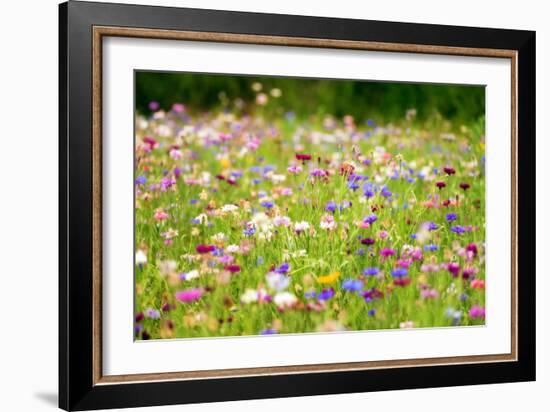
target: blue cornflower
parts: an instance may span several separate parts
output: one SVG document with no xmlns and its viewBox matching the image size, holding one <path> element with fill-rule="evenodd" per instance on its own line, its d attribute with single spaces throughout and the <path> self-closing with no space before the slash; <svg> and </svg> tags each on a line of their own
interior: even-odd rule
<svg viewBox="0 0 550 412">
<path fill-rule="evenodd" d="M 261 202 L 261 206 L 265 207 L 266 208 L 270 209 L 274 206 L 274 202 L 270 201 L 263 201 L 265 202 Z"/>
<path fill-rule="evenodd" d="M 349 189 L 354 190 L 354 191 L 360 187 L 360 186 L 356 181 L 353 181 L 349 182 L 347 186 L 348 186 Z"/>
<path fill-rule="evenodd" d="M 337 203 L 333 201 L 329 201 L 326 206 L 325 209 L 327 212 L 334 212 L 338 207 Z"/>
<path fill-rule="evenodd" d="M 261 331 L 260 330 L 260 335 L 270 335 L 277 334 L 278 332 L 277 330 L 273 329 L 265 329 Z"/>
<path fill-rule="evenodd" d="M 220 248 L 216 247 L 212 253 L 213 256 L 217 256 L 219 257 L 224 255 L 224 251 L 223 248 Z"/>
<path fill-rule="evenodd" d="M 367 310 L 369 311 L 367 312 L 369 316 L 374 316 L 376 313 L 376 309 L 369 309 L 371 310 Z"/>
<path fill-rule="evenodd" d="M 367 276 L 373 276 L 378 274 L 379 273 L 379 269 L 375 267 L 372 267 L 364 269 L 363 274 Z"/>
<path fill-rule="evenodd" d="M 417 239 L 417 234 L 415 233 L 410 235 L 411 239 Z"/>
<path fill-rule="evenodd" d="M 381 196 L 385 197 L 387 198 L 392 196 L 394 194 L 385 187 L 383 187 L 381 192 Z"/>
<path fill-rule="evenodd" d="M 190 199 L 189 202 L 189 204 L 194 205 L 200 202 L 198 201 L 200 200 L 194 199 Z"/>
<path fill-rule="evenodd" d="M 259 266 L 263 264 L 264 262 L 264 260 L 262 256 L 258 256 L 256 262 L 257 265 Z"/>
<path fill-rule="evenodd" d="M 374 214 L 372 214 L 364 218 L 364 222 L 366 222 L 370 224 L 374 223 L 378 219 L 376 215 Z"/>
<path fill-rule="evenodd" d="M 457 214 L 455 213 L 448 213 L 446 216 L 446 220 L 449 222 L 455 221 L 457 218 Z"/>
<path fill-rule="evenodd" d="M 246 236 L 253 236 L 255 234 L 256 230 L 253 226 L 246 228 L 243 230 L 243 234 Z"/>
<path fill-rule="evenodd" d="M 342 283 L 342 288 L 347 291 L 353 292 L 362 290 L 364 285 L 363 281 L 354 279 L 347 279 Z"/>
<path fill-rule="evenodd" d="M 433 231 L 437 229 L 438 227 L 438 225 L 436 223 L 432 222 L 426 222 L 425 225 L 427 226 L 425 226 L 429 231 Z"/>
<path fill-rule="evenodd" d="M 393 270 L 392 271 L 391 273 L 393 277 L 395 277 L 399 278 L 404 277 L 408 275 L 408 270 L 404 268 L 397 268 Z"/>
<path fill-rule="evenodd" d="M 437 251 L 439 249 L 438 245 L 432 244 L 428 244 L 424 246 L 424 250 L 427 251 Z"/>
<path fill-rule="evenodd" d="M 462 226 L 458 225 L 450 227 L 450 230 L 455 233 L 460 234 L 464 233 L 467 230 Z"/>
<path fill-rule="evenodd" d="M 275 269 L 275 272 L 284 274 L 288 272 L 290 270 L 290 266 L 289 264 L 285 262 L 286 263 L 282 263 L 279 267 Z"/>
<path fill-rule="evenodd" d="M 327 300 L 331 299 L 334 295 L 335 293 L 333 288 L 329 288 L 331 289 L 323 289 L 317 296 L 318 299 L 321 300 Z"/>
<path fill-rule="evenodd" d="M 356 253 L 358 254 L 356 255 L 363 256 L 364 256 L 366 252 L 365 249 L 361 248 L 359 249 L 358 249 Z"/>
<path fill-rule="evenodd" d="M 146 183 L 147 179 L 145 176 L 142 175 L 137 177 L 135 183 L 138 185 L 142 185 Z"/>
<path fill-rule="evenodd" d="M 375 121 L 371 119 L 368 119 L 367 121 L 367 125 L 370 127 L 374 127 L 375 125 Z"/>
<path fill-rule="evenodd" d="M 304 293 L 304 297 L 307 299 L 311 299 L 316 297 L 316 292 L 314 291 L 309 291 Z"/>
</svg>

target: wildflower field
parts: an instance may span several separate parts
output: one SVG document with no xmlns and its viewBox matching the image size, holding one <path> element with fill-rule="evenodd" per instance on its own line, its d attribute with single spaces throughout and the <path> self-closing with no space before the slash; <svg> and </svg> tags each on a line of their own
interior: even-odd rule
<svg viewBox="0 0 550 412">
<path fill-rule="evenodd" d="M 219 92 L 217 101 L 198 104 L 191 98 L 159 103 L 154 95 L 145 96 L 148 105 L 135 109 L 135 339 L 183 338 L 476 325 L 485 324 L 485 229 L 484 116 L 445 116 L 437 111 L 438 99 L 429 110 L 403 97 L 387 111 L 395 114 L 384 116 L 385 107 L 378 107 L 375 117 L 352 98 L 347 107 L 316 106 L 315 85 L 286 81 L 251 79 L 239 83 L 244 97 Z M 296 111 L 284 93 L 299 93 L 302 84 L 308 100 Z M 338 81 L 324 81 L 327 91 Z"/>
</svg>

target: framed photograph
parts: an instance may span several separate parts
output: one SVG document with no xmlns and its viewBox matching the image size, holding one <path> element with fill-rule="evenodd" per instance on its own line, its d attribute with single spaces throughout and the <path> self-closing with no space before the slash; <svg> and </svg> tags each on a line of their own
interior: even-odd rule
<svg viewBox="0 0 550 412">
<path fill-rule="evenodd" d="M 60 408 L 81 410 L 535 380 L 535 32 L 524 31 L 69 1 L 60 5 L 60 294 Z"/>
</svg>

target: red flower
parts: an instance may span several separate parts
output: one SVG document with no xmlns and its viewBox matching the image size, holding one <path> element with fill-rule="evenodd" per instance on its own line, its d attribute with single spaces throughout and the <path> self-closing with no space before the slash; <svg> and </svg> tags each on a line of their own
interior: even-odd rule
<svg viewBox="0 0 550 412">
<path fill-rule="evenodd" d="M 308 154 L 301 154 L 297 153 L 295 156 L 297 160 L 305 161 L 310 160 L 311 160 L 312 156 Z"/>
<path fill-rule="evenodd" d="M 393 281 L 394 285 L 399 286 L 405 286 L 410 284 L 411 283 L 411 279 L 408 277 L 404 277 L 402 278 L 398 278 Z"/>
<path fill-rule="evenodd" d="M 459 187 L 465 191 L 471 187 L 470 184 L 463 182 L 464 183 L 460 183 Z"/>
<path fill-rule="evenodd" d="M 361 243 L 365 245 L 371 245 L 375 243 L 375 240 L 371 238 L 363 238 L 362 240 L 361 238 Z"/>
<path fill-rule="evenodd" d="M 225 270 L 231 273 L 235 273 L 240 272 L 241 269 L 239 265 L 235 264 L 225 265 L 224 268 Z"/>
<path fill-rule="evenodd" d="M 215 246 L 211 245 L 206 245 L 200 244 L 196 246 L 196 251 L 201 254 L 204 254 L 209 253 L 215 250 Z"/>
<path fill-rule="evenodd" d="M 443 169 L 446 174 L 449 175 L 454 175 L 456 172 L 454 168 L 450 167 L 444 167 Z"/>
<path fill-rule="evenodd" d="M 443 206 L 447 207 L 448 206 L 449 206 L 451 202 L 448 198 L 447 200 L 445 200 L 442 202 Z"/>
<path fill-rule="evenodd" d="M 440 189 L 444 188 L 445 186 L 446 188 L 446 183 L 442 181 L 437 181 L 435 185 Z"/>
</svg>

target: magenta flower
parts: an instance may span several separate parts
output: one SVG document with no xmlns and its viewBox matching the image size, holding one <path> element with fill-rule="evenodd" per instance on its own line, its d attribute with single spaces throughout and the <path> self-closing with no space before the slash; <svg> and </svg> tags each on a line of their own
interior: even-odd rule
<svg viewBox="0 0 550 412">
<path fill-rule="evenodd" d="M 363 238 L 362 240 L 361 238 L 361 243 L 365 245 L 371 245 L 375 243 L 375 240 L 371 238 Z"/>
<path fill-rule="evenodd" d="M 189 303 L 197 300 L 201 298 L 204 292 L 205 291 L 201 288 L 193 288 L 184 290 L 175 293 L 175 298 L 179 301 L 183 303 Z"/>
<path fill-rule="evenodd" d="M 225 265 L 224 268 L 225 270 L 231 273 L 235 273 L 240 272 L 241 269 L 239 265 L 235 264 Z"/>
<path fill-rule="evenodd" d="M 459 264 L 455 262 L 452 262 L 447 265 L 447 270 L 455 277 L 457 277 L 460 271 L 460 266 Z"/>
<path fill-rule="evenodd" d="M 196 246 L 196 251 L 201 254 L 204 254 L 212 252 L 215 250 L 215 246 L 211 245 L 206 245 L 200 244 Z"/>
<path fill-rule="evenodd" d="M 297 153 L 295 156 L 297 160 L 305 161 L 310 160 L 311 160 L 312 156 L 309 154 L 301 154 Z"/>
<path fill-rule="evenodd" d="M 394 256 L 396 252 L 394 249 L 388 248 L 384 248 L 380 250 L 380 255 L 385 258 L 389 257 L 390 256 Z"/>
<path fill-rule="evenodd" d="M 469 316 L 473 318 L 484 318 L 485 316 L 485 308 L 479 305 L 475 305 L 471 307 L 469 311 Z"/>
<path fill-rule="evenodd" d="M 439 181 L 434 184 L 439 188 L 437 189 L 441 189 L 445 187 L 446 187 L 446 183 L 442 181 Z"/>
</svg>

